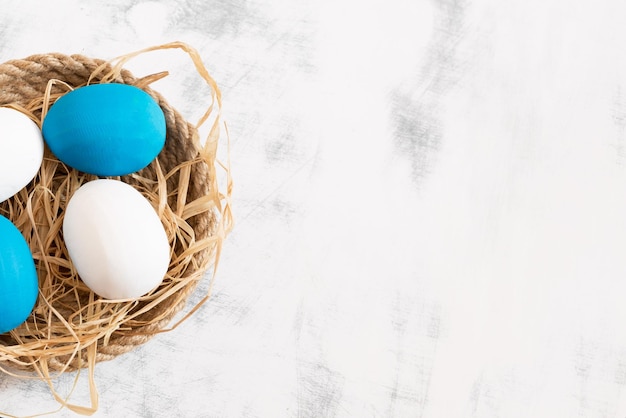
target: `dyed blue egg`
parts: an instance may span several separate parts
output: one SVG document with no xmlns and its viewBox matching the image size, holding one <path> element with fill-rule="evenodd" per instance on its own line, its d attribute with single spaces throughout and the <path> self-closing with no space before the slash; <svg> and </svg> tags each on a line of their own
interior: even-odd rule
<svg viewBox="0 0 626 418">
<path fill-rule="evenodd" d="M 34 307 L 38 294 L 38 281 L 34 261 L 28 245 L 21 233 L 7 218 L 0 216 L 0 334 L 14 329 L 26 320 Z"/>
<path fill-rule="evenodd" d="M 110 83 L 91 85 L 79 88 L 60 97 L 50 108 L 44 120 L 42 130 L 45 141 L 56 157 L 67 165 L 83 172 L 101 176 L 119 176 L 129 174 L 145 167 L 153 161 L 164 146 L 166 134 L 166 126 L 164 114 L 156 101 L 144 91 L 136 87 L 123 84 Z"/>
</svg>

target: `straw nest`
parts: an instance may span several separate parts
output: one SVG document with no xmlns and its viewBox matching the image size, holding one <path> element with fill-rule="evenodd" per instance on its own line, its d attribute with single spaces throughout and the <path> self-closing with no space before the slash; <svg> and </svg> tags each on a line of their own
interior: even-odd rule
<svg viewBox="0 0 626 418">
<path fill-rule="evenodd" d="M 10 219 L 24 235 L 30 246 L 39 276 L 39 297 L 33 312 L 25 323 L 11 332 L 0 335 L 0 370 L 6 373 L 22 375 L 27 371 L 49 381 L 51 371 L 63 372 L 92 366 L 97 362 L 109 360 L 138 346 L 166 328 L 177 314 L 184 319 L 199 307 L 186 308 L 187 315 L 180 314 L 198 282 L 217 261 L 223 239 L 231 226 L 229 198 L 231 186 L 228 168 L 216 159 L 217 145 L 220 134 L 220 96 L 217 87 L 202 65 L 196 52 L 182 44 L 172 44 L 151 49 L 181 48 L 190 55 L 199 73 L 212 88 L 212 103 L 201 122 L 211 121 L 210 133 L 204 145 L 199 141 L 197 126 L 188 122 L 158 93 L 149 88 L 149 84 L 164 74 L 138 79 L 121 66 L 136 53 L 123 57 L 116 64 L 79 55 L 41 54 L 0 64 L 0 105 L 14 107 L 26 113 L 40 125 L 47 108 L 69 89 L 102 82 L 126 83 L 140 87 L 155 99 L 165 113 L 167 132 L 165 147 L 156 160 L 140 172 L 116 178 L 133 186 L 147 198 L 158 213 L 166 230 L 171 248 L 171 261 L 167 275 L 159 288 L 138 300 L 116 301 L 103 300 L 89 290 L 79 278 L 68 256 L 61 230 L 65 207 L 74 192 L 84 183 L 97 178 L 67 167 L 46 150 L 42 167 L 33 181 L 12 198 L 0 204 L 0 213 Z M 217 177 L 221 168 L 226 174 L 226 192 Z"/>
</svg>

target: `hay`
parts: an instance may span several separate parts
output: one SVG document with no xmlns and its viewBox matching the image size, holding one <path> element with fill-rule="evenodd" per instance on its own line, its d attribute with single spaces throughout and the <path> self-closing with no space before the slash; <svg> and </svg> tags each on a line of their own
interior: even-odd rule
<svg viewBox="0 0 626 418">
<path fill-rule="evenodd" d="M 0 213 L 10 219 L 24 235 L 30 246 L 39 276 L 39 297 L 33 312 L 25 323 L 9 333 L 0 334 L 0 371 L 13 376 L 43 379 L 61 406 L 82 414 L 91 414 L 99 408 L 94 381 L 94 366 L 98 362 L 112 359 L 144 343 L 158 333 L 173 329 L 197 310 L 208 299 L 209 293 L 183 316 L 187 299 L 209 268 L 217 266 L 222 242 L 232 226 L 230 199 L 232 186 L 228 165 L 220 163 L 216 158 L 218 142 L 227 132 L 221 118 L 221 99 L 219 89 L 203 65 L 197 52 L 185 44 L 176 42 L 132 53 L 109 62 L 80 55 L 42 54 L 0 64 L 0 105 L 13 107 L 27 114 L 41 126 L 45 113 L 54 100 L 70 90 L 84 85 L 107 82 L 131 84 L 143 89 L 155 99 L 164 112 L 167 126 L 166 145 L 156 160 L 140 172 L 115 178 L 132 185 L 146 197 L 157 211 L 167 233 L 171 249 L 171 261 L 167 275 L 160 288 L 137 300 L 112 301 L 101 299 L 87 288 L 79 278 L 70 261 L 61 233 L 64 210 L 73 193 L 84 183 L 97 178 L 67 167 L 46 150 L 42 167 L 33 181 L 13 197 L 0 204 Z M 150 50 L 180 48 L 190 56 L 197 71 L 212 91 L 208 110 L 197 125 L 189 123 L 148 85 L 167 74 L 161 72 L 139 80 L 122 67 L 130 58 Z M 55 391 L 52 380 L 56 374 L 88 368 L 91 399 L 91 406 L 72 405 Z M 197 128 L 208 120 L 211 124 L 209 135 L 202 145 L 199 139 Z M 182 317 L 175 325 L 166 328 L 177 314 Z M 218 181 L 218 170 L 223 170 L 222 180 Z"/>
</svg>

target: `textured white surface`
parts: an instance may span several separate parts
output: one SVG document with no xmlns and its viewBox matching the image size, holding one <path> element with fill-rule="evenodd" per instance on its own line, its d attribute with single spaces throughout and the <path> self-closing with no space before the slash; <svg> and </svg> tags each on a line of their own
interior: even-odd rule
<svg viewBox="0 0 626 418">
<path fill-rule="evenodd" d="M 10 0 L 2 3 L 0 56 L 4 61 L 37 52 L 59 51 L 107 58 L 166 41 L 182 40 L 198 48 L 223 91 L 232 144 L 236 228 L 226 244 L 212 299 L 189 321 L 131 353 L 96 368 L 102 417 L 626 417 L 626 63 L 624 3 L 616 0 L 562 2 L 557 0 L 438 0 L 293 1 L 267 0 L 44 2 Z M 158 53 L 130 65 L 138 76 L 168 69 L 173 75 L 153 86 L 190 118 L 197 118 L 208 97 L 183 54 Z M 0 377 L 0 410 L 22 415 L 47 411 L 56 407 L 43 383 Z M 86 382 L 81 380 L 72 401 L 87 405 Z M 72 374 L 56 382 L 62 394 L 70 390 Z"/>
</svg>

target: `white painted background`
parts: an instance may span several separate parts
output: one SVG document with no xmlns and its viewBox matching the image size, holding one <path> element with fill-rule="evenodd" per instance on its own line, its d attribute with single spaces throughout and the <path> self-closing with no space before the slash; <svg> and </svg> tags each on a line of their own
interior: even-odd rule
<svg viewBox="0 0 626 418">
<path fill-rule="evenodd" d="M 626 5 L 618 0 L 425 0 L 303 1 L 260 0 L 51 2 L 4 0 L 0 17 L 0 61 L 53 51 L 109 58 L 148 46 L 181 39 L 197 48 L 222 89 L 231 136 L 236 229 L 227 241 L 212 298 L 189 322 L 130 353 L 96 368 L 101 407 L 96 417 L 591 417 L 626 417 Z M 129 66 L 138 76 L 169 69 L 173 75 L 153 86 L 194 120 L 208 99 L 184 54 L 155 53 Z M 44 383 L 0 377 L 0 411 L 22 416 L 56 408 Z M 71 399 L 77 404 L 89 404 L 83 379 Z M 68 393 L 73 374 L 56 381 L 61 393 Z M 54 416 L 75 416 L 66 411 Z"/>
</svg>

